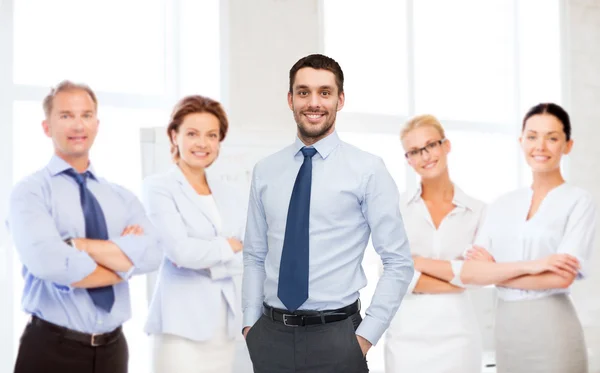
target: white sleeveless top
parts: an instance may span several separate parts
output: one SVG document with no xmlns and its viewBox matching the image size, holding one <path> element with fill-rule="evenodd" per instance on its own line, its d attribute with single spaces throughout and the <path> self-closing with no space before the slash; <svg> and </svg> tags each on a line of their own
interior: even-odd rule
<svg viewBox="0 0 600 373">
<path fill-rule="evenodd" d="M 210 195 L 196 195 L 199 202 L 203 207 L 203 211 L 208 211 L 210 220 L 215 224 L 216 230 L 218 234 L 222 232 L 222 222 L 220 214 L 212 194 Z"/>
</svg>

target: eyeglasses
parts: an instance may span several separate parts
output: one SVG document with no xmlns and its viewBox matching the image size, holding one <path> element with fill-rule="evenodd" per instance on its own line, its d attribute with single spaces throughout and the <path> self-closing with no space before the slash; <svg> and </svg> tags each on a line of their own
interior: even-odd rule
<svg viewBox="0 0 600 373">
<path fill-rule="evenodd" d="M 429 154 L 433 151 L 435 151 L 447 140 L 444 138 L 433 142 L 432 142 L 421 148 L 411 150 L 405 153 L 405 157 L 408 159 L 414 159 L 417 157 L 422 155 L 423 151 L 427 152 Z"/>
</svg>

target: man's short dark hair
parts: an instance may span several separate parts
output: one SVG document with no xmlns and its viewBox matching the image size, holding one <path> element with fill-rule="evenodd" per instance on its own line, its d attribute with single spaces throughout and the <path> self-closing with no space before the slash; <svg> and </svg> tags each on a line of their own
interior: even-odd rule
<svg viewBox="0 0 600 373">
<path fill-rule="evenodd" d="M 308 67 L 319 70 L 320 69 L 328 70 L 334 74 L 336 83 L 338 90 L 338 94 L 345 92 L 343 88 L 344 78 L 343 71 L 338 63 L 333 59 L 321 54 L 311 54 L 297 61 L 290 70 L 289 77 L 289 92 L 292 93 L 296 75 L 299 70 L 303 68 Z"/>
</svg>

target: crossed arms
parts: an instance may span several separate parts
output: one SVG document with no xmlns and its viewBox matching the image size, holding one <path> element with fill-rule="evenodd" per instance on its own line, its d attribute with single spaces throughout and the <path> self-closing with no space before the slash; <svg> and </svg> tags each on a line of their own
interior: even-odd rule
<svg viewBox="0 0 600 373">
<path fill-rule="evenodd" d="M 235 237 L 216 236 L 212 238 L 201 238 L 197 230 L 201 228 L 203 214 L 195 215 L 188 215 L 184 217 L 174 198 L 174 193 L 162 179 L 148 178 L 143 185 L 143 198 L 149 217 L 165 242 L 164 247 L 164 255 L 177 267 L 192 270 L 208 270 L 211 278 L 215 280 L 236 276 L 242 274 L 242 269 L 240 257 L 243 246 L 241 240 Z M 194 222 L 195 226 L 193 235 L 186 225 L 186 220 Z M 244 235 L 240 232 L 240 237 Z"/>
<path fill-rule="evenodd" d="M 139 201 L 131 193 L 123 194 L 129 215 L 127 220 L 129 224 L 119 237 L 110 240 L 96 240 L 81 238 L 74 238 L 75 248 L 64 241 L 57 228 L 56 223 L 45 202 L 43 189 L 38 185 L 21 183 L 15 188 L 11 196 L 8 222 L 20 260 L 30 273 L 38 278 L 53 282 L 59 285 L 83 288 L 91 288 L 112 285 L 127 279 L 133 274 L 150 272 L 158 267 L 162 254 L 157 237 L 146 232 L 151 226 Z"/>
<path fill-rule="evenodd" d="M 423 258 L 418 256 L 414 258 L 415 269 L 421 273 L 413 292 L 418 293 L 451 293 L 462 292 L 466 286 L 477 286 L 494 285 L 511 288 L 534 290 L 565 288 L 570 286 L 579 272 L 580 264 L 576 258 L 568 254 L 556 254 L 537 260 L 501 263 L 496 263 L 493 257 L 482 247 L 474 246 L 465 255 L 465 261 L 451 261 Z"/>
<path fill-rule="evenodd" d="M 132 262 L 114 242 L 106 240 L 98 240 L 82 238 L 72 239 L 75 248 L 86 253 L 96 262 L 97 266 L 92 273 L 81 280 L 71 284 L 72 287 L 81 288 L 90 288 L 114 285 L 126 279 L 127 275 L 134 267 Z M 132 234 L 139 236 L 143 235 L 143 229 L 138 225 L 133 225 L 125 228 L 121 236 Z M 125 274 L 121 276 L 118 272 Z"/>
</svg>

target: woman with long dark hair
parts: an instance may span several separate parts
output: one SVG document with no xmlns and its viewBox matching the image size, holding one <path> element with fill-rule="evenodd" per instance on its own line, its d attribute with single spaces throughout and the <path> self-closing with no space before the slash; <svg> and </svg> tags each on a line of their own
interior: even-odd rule
<svg viewBox="0 0 600 373">
<path fill-rule="evenodd" d="M 569 296 L 569 289 L 574 280 L 586 276 L 588 263 L 594 244 L 597 210 L 591 196 L 588 192 L 565 181 L 561 171 L 562 156 L 569 154 L 573 146 L 570 117 L 564 109 L 554 103 L 545 103 L 532 107 L 524 117 L 520 141 L 525 158 L 533 174 L 533 185 L 506 194 L 490 206 L 483 226 L 476 240 L 476 247 L 467 253 L 467 259 L 500 263 L 519 260 L 526 261 L 566 254 L 577 259 L 578 265 L 577 272 L 564 267 L 534 275 L 523 275 L 497 284 L 498 296 L 496 315 L 496 356 L 498 373 L 588 373 L 587 353 L 581 324 Z"/>
</svg>

